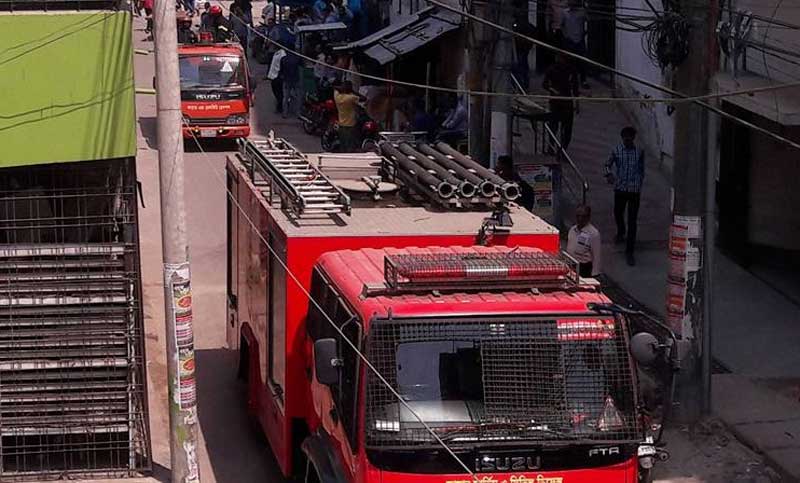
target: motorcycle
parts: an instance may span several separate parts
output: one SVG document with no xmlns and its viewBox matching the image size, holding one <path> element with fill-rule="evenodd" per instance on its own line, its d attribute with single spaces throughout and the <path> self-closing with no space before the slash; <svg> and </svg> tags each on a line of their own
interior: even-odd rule
<svg viewBox="0 0 800 483">
<path fill-rule="evenodd" d="M 328 92 L 331 89 L 323 83 L 320 87 L 318 94 L 307 93 L 305 97 L 299 117 L 302 123 L 304 131 L 308 134 L 313 135 L 317 135 L 324 132 L 330 126 L 337 122 L 337 110 L 335 102 L 332 98 L 332 93 Z"/>
<path fill-rule="evenodd" d="M 372 151 L 377 152 L 378 148 L 378 139 L 380 131 L 380 127 L 378 123 L 370 118 L 363 109 L 359 109 L 357 122 L 361 143 L 360 152 L 368 152 Z M 332 122 L 321 136 L 321 146 L 324 152 L 341 152 L 342 147 L 339 132 L 340 127 L 338 122 Z"/>
</svg>

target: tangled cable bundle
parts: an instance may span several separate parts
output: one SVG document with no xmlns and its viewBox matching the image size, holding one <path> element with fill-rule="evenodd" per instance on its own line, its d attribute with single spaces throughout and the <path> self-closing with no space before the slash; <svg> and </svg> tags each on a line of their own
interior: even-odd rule
<svg viewBox="0 0 800 483">
<path fill-rule="evenodd" d="M 642 38 L 643 48 L 649 57 L 662 68 L 679 66 L 687 57 L 689 53 L 689 35 L 691 27 L 689 23 L 683 15 L 677 12 L 665 12 L 657 17 L 651 24 L 643 28 L 644 33 Z"/>
</svg>

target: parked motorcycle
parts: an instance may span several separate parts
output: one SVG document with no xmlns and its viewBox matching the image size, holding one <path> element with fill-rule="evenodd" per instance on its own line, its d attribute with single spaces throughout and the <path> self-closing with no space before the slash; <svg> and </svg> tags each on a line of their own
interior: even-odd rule
<svg viewBox="0 0 800 483">
<path fill-rule="evenodd" d="M 302 122 L 303 128 L 307 134 L 316 135 L 324 133 L 327 128 L 337 122 L 338 118 L 336 105 L 329 87 L 323 84 L 316 94 L 310 93 L 306 94 L 299 117 Z"/>
<path fill-rule="evenodd" d="M 359 108 L 357 121 L 361 142 L 361 152 L 377 151 L 378 147 L 378 139 L 380 131 L 380 127 L 378 123 L 370 118 L 363 108 Z M 341 140 L 339 134 L 339 126 L 338 121 L 330 124 L 321 137 L 321 146 L 324 152 L 341 152 Z"/>
</svg>

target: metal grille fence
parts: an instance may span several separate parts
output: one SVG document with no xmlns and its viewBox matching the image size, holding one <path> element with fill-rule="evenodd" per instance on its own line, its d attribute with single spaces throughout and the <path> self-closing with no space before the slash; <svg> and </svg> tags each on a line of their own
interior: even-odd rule
<svg viewBox="0 0 800 483">
<path fill-rule="evenodd" d="M 535 440 L 545 443 L 587 439 L 595 441 L 632 441 L 640 438 L 633 370 L 628 354 L 625 327 L 610 319 L 565 317 L 554 320 L 449 320 L 377 321 L 371 326 L 368 342 L 369 359 L 411 406 L 447 442 Z M 369 371 L 367 375 L 366 416 L 367 444 L 374 446 L 431 444 L 434 440 L 413 415 L 397 403 L 387 388 Z"/>
<path fill-rule="evenodd" d="M 136 186 L 133 160 L 124 159 L 4 170 L 0 185 L 0 481 L 112 476 L 131 476 L 150 469 L 150 453 L 147 415 L 136 213 Z"/>
</svg>

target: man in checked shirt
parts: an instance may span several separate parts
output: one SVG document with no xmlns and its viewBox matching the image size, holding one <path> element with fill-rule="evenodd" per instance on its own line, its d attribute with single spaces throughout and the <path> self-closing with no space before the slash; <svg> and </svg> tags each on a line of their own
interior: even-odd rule
<svg viewBox="0 0 800 483">
<path fill-rule="evenodd" d="M 637 228 L 637 219 L 640 202 L 640 195 L 645 173 L 645 152 L 635 144 L 636 130 L 629 125 L 621 130 L 622 143 L 615 147 L 605 165 L 605 171 L 608 182 L 614 185 L 614 215 L 617 226 L 616 243 L 626 242 L 626 258 L 628 265 L 635 266 L 634 250 Z M 627 228 L 625 217 L 627 209 Z"/>
</svg>

